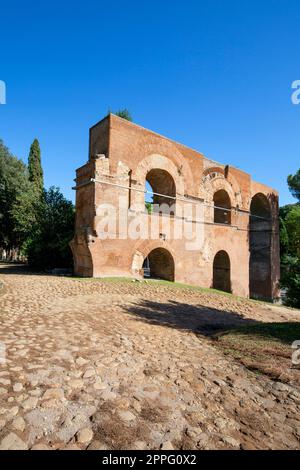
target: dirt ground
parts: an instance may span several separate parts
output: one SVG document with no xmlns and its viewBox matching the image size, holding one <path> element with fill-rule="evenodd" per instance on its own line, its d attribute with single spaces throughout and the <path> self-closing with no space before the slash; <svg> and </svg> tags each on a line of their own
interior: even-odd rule
<svg viewBox="0 0 300 470">
<path fill-rule="evenodd" d="M 24 267 L 0 265 L 0 342 L 0 449 L 258 449 L 300 449 L 300 370 L 292 366 L 290 336 L 286 337 L 277 324 L 287 325 L 297 336 L 300 315 L 298 311 L 176 285 L 172 287 L 157 282 L 142 283 L 125 280 L 84 280 L 29 273 Z M 272 331 L 264 343 L 264 333 Z"/>
</svg>

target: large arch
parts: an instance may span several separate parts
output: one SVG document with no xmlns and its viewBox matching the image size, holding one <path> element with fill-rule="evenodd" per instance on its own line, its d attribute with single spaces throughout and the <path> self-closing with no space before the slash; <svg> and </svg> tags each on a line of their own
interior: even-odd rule
<svg viewBox="0 0 300 470">
<path fill-rule="evenodd" d="M 145 190 L 145 184 L 150 174 L 150 180 L 154 179 L 155 174 L 158 170 L 161 171 L 162 181 L 164 176 L 168 175 L 166 180 L 170 181 L 173 180 L 173 188 L 170 193 L 174 194 L 174 188 L 175 190 L 175 196 L 184 196 L 185 181 L 189 179 L 185 176 L 186 172 L 181 171 L 180 167 L 175 164 L 172 160 L 162 155 L 156 154 L 151 154 L 141 160 L 132 174 L 133 186 L 137 189 L 141 189 Z M 132 191 L 132 206 L 141 206 L 145 204 L 145 196 L 142 191 Z M 147 182 L 148 189 L 158 192 L 152 185 L 157 186 L 153 183 Z M 162 188 L 163 190 L 160 194 L 166 194 L 166 188 Z M 166 198 L 165 198 L 165 202 L 171 200 Z"/>
<path fill-rule="evenodd" d="M 205 219 L 213 222 L 215 219 L 215 213 L 214 208 L 215 204 L 214 197 L 219 191 L 223 191 L 227 194 L 230 201 L 230 208 L 242 207 L 243 205 L 240 188 L 236 180 L 232 175 L 226 178 L 223 170 L 216 168 L 210 168 L 205 170 L 202 180 L 201 189 L 200 193 L 206 204 L 205 211 Z M 235 212 L 230 212 L 230 224 L 236 224 L 236 217 Z"/>
<path fill-rule="evenodd" d="M 226 251 L 219 251 L 215 256 L 213 264 L 213 288 L 219 290 L 226 292 L 231 292 L 231 277 L 230 260 L 229 256 Z"/>
<path fill-rule="evenodd" d="M 175 279 L 175 265 L 173 257 L 167 249 L 160 247 L 152 250 L 145 259 L 143 266 L 144 272 L 144 276 L 159 279 L 167 280 L 173 282 Z"/>
<path fill-rule="evenodd" d="M 261 193 L 257 193 L 251 200 L 249 227 L 249 249 L 250 253 L 249 264 L 249 294 L 251 298 L 262 299 L 272 299 L 271 269 L 271 251 L 272 229 L 272 220 L 270 203 L 265 195 Z"/>
<path fill-rule="evenodd" d="M 226 190 L 222 189 L 221 189 L 214 193 L 213 202 L 214 200 L 214 223 L 217 223 L 230 225 L 231 223 L 231 201 L 229 196 Z"/>
<path fill-rule="evenodd" d="M 148 189 L 152 188 L 151 189 L 154 194 L 150 199 L 148 194 L 146 194 L 145 202 L 147 206 L 147 204 L 151 204 L 153 211 L 162 213 L 166 212 L 170 213 L 170 209 L 172 206 L 172 213 L 175 214 L 176 192 L 176 185 L 174 180 L 171 174 L 167 171 L 163 169 L 158 168 L 154 168 L 149 171 L 146 176 L 146 185 L 148 182 Z"/>
</svg>

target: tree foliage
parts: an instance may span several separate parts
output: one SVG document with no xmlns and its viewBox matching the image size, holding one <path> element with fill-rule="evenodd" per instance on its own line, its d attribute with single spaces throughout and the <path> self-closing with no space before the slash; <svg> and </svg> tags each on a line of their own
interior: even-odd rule
<svg viewBox="0 0 300 470">
<path fill-rule="evenodd" d="M 25 164 L 20 160 L 11 154 L 7 147 L 3 143 L 0 139 L 0 248 L 4 249 L 9 252 L 19 247 L 23 240 L 21 234 L 15 230 L 15 222 L 13 214 L 13 209 L 16 203 L 29 188 L 28 172 Z"/>
<path fill-rule="evenodd" d="M 72 202 L 66 200 L 58 188 L 52 187 L 48 190 L 43 192 L 43 199 L 37 207 L 36 221 L 27 243 L 26 252 L 27 250 L 29 264 L 37 268 L 72 267 L 72 255 L 69 243 L 73 237 L 75 212 Z"/>
<path fill-rule="evenodd" d="M 73 236 L 74 224 L 74 208 L 72 202 L 66 200 L 58 188 L 53 187 L 48 190 L 43 189 L 43 172 L 41 164 L 40 147 L 36 138 L 31 146 L 28 161 L 28 168 L 23 162 L 12 155 L 0 140 L 0 252 L 3 248 L 6 252 L 14 251 L 25 256 L 31 265 L 39 268 L 72 267 L 72 256 L 69 244 Z"/>
<path fill-rule="evenodd" d="M 281 260 L 282 276 L 281 283 L 286 292 L 285 301 L 288 305 L 300 308 L 300 170 L 298 170 L 295 175 L 290 175 L 288 178 L 288 185 L 294 197 L 298 199 L 298 203 L 285 206 L 280 209 L 280 231 L 281 253 Z"/>
<path fill-rule="evenodd" d="M 294 197 L 300 202 L 300 169 L 293 175 L 289 175 L 288 178 L 288 185 L 291 192 Z"/>
<path fill-rule="evenodd" d="M 43 175 L 43 171 L 41 163 L 41 154 L 39 142 L 36 138 L 32 144 L 30 148 L 29 156 L 28 161 L 29 181 L 33 184 L 38 191 L 42 192 L 44 186 Z"/>
<path fill-rule="evenodd" d="M 131 122 L 133 121 L 132 115 L 131 114 L 128 109 L 124 108 L 125 109 L 121 109 L 115 113 L 116 115 L 122 118 Z"/>
</svg>

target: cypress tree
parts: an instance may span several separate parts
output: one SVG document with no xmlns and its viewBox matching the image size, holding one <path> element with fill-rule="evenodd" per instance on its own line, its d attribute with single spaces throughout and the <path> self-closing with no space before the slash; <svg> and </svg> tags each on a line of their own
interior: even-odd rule
<svg viewBox="0 0 300 470">
<path fill-rule="evenodd" d="M 30 148 L 29 156 L 28 161 L 29 179 L 34 185 L 38 191 L 42 192 L 44 187 L 43 174 L 43 170 L 41 164 L 41 154 L 39 142 L 36 138 L 32 144 Z"/>
</svg>

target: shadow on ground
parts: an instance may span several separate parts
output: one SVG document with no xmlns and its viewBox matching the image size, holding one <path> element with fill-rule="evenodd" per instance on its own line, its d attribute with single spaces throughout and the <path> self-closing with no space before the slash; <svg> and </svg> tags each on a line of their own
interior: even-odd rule
<svg viewBox="0 0 300 470">
<path fill-rule="evenodd" d="M 140 320 L 150 324 L 163 326 L 188 331 L 214 338 L 225 332 L 247 335 L 254 335 L 262 338 L 278 340 L 283 343 L 290 344 L 296 339 L 300 337 L 300 322 L 265 323 L 250 319 L 230 310 L 222 310 L 201 305 L 194 305 L 172 301 L 164 303 L 147 300 L 143 300 L 136 304 L 132 304 L 125 310 Z"/>
<path fill-rule="evenodd" d="M 2 262 L 0 260 L 0 275 L 44 275 L 47 273 L 37 271 L 25 264 Z"/>
<path fill-rule="evenodd" d="M 212 344 L 222 353 L 238 361 L 244 366 L 256 374 L 264 374 L 272 379 L 296 385 L 300 385 L 300 369 L 292 363 L 292 343 L 296 340 L 300 340 L 300 322 L 266 323 L 248 319 L 235 312 L 221 310 L 200 305 L 193 305 L 171 301 L 167 303 L 162 303 L 145 300 L 140 302 L 127 307 L 127 312 L 138 320 L 154 325 L 194 332 L 199 338 L 204 336 L 212 340 Z"/>
</svg>

